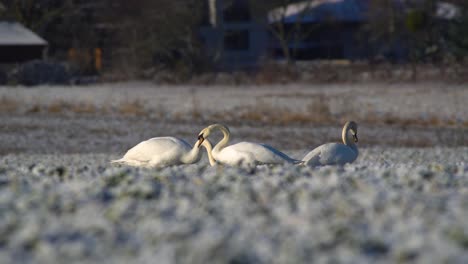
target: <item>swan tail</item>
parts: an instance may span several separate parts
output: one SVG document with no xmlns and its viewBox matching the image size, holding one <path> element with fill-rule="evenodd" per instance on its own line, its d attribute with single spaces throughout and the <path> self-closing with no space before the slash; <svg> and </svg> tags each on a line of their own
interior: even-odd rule
<svg viewBox="0 0 468 264">
<path fill-rule="evenodd" d="M 297 165 L 305 165 L 305 161 L 299 160 L 293 160 L 292 164 Z"/>
<path fill-rule="evenodd" d="M 123 159 L 119 159 L 117 160 L 111 160 L 110 163 L 113 164 L 124 163 L 124 160 Z"/>
<path fill-rule="evenodd" d="M 144 162 L 136 160 L 129 160 L 122 158 L 117 160 L 112 160 L 111 159 L 110 164 L 114 164 L 125 165 L 139 167 L 150 167 L 152 166 L 147 163 L 149 162 Z"/>
</svg>

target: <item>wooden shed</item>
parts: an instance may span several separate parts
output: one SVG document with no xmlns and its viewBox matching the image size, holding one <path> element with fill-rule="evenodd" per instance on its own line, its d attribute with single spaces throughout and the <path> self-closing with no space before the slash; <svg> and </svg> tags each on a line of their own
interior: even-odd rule
<svg viewBox="0 0 468 264">
<path fill-rule="evenodd" d="M 36 34 L 19 23 L 15 22 L 10 22 L 0 21 L 0 64 L 13 63 L 19 63 L 36 59 L 43 59 L 45 55 L 45 51 L 48 44 L 47 42 Z"/>
</svg>

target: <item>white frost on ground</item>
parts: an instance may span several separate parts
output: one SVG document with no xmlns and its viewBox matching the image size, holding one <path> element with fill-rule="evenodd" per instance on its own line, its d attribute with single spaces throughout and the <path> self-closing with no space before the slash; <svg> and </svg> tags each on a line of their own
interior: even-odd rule
<svg viewBox="0 0 468 264">
<path fill-rule="evenodd" d="M 0 263 L 155 263 L 234 263 L 308 263 L 312 260 L 319 262 L 369 263 L 373 262 L 464 263 L 468 262 L 468 155 L 468 148 L 392 149 L 378 147 L 364 149 L 356 163 L 342 167 L 326 167 L 314 169 L 288 166 L 261 167 L 253 174 L 231 168 L 212 168 L 207 165 L 206 156 L 200 164 L 155 170 L 111 166 L 107 162 L 116 155 L 100 154 L 68 155 L 7 155 L 0 159 Z"/>
</svg>

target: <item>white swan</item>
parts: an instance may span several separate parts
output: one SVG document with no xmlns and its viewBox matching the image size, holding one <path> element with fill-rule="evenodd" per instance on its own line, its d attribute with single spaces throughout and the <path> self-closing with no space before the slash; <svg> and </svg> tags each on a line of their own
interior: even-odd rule
<svg viewBox="0 0 468 264">
<path fill-rule="evenodd" d="M 132 166 L 153 167 L 161 167 L 184 164 L 190 164 L 198 162 L 200 160 L 201 154 L 198 148 L 203 145 L 208 150 L 212 149 L 211 145 L 209 141 L 202 141 L 198 140 L 193 147 L 190 144 L 183 140 L 175 137 L 155 137 L 142 142 L 141 142 L 127 151 L 123 158 L 111 161 L 111 163 L 118 163 Z"/>
<path fill-rule="evenodd" d="M 226 146 L 230 139 L 230 131 L 226 126 L 219 124 L 213 124 L 202 130 L 199 134 L 198 138 L 202 143 L 209 136 L 214 129 L 218 129 L 223 133 L 224 137 L 208 154 L 209 158 L 211 156 L 217 161 L 221 163 L 233 166 L 240 166 L 250 168 L 263 164 L 279 164 L 288 163 L 295 164 L 303 162 L 291 158 L 280 151 L 268 145 L 249 142 L 242 142 L 227 146 Z"/>
<path fill-rule="evenodd" d="M 358 156 L 358 149 L 354 142 L 358 142 L 357 133 L 357 125 L 354 121 L 350 121 L 345 124 L 342 131 L 342 139 L 344 144 L 340 143 L 330 143 L 324 144 L 316 148 L 308 153 L 303 159 L 304 164 L 310 166 L 333 165 L 343 165 L 347 163 L 352 163 Z M 352 139 L 348 138 L 352 134 Z"/>
</svg>

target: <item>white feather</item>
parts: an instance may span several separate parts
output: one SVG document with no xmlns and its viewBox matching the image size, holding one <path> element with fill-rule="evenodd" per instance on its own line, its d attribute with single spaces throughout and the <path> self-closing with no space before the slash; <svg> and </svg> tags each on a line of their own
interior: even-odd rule
<svg viewBox="0 0 468 264">
<path fill-rule="evenodd" d="M 122 159 L 111 161 L 111 163 L 118 163 L 134 166 L 159 167 L 184 164 L 195 163 L 200 159 L 200 154 L 197 146 L 193 147 L 190 144 L 183 140 L 175 137 L 155 137 L 142 142 L 141 142 L 127 151 Z"/>
</svg>

